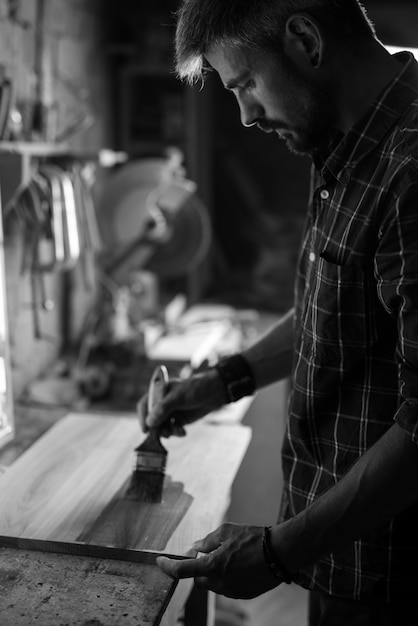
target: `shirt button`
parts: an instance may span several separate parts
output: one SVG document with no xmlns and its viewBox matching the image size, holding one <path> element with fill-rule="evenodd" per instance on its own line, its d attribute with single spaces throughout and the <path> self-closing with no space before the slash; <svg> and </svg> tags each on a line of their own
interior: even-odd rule
<svg viewBox="0 0 418 626">
<path fill-rule="evenodd" d="M 309 256 L 309 260 L 312 262 L 314 262 L 316 258 L 316 256 L 314 252 L 310 252 Z"/>
<path fill-rule="evenodd" d="M 325 200 L 329 198 L 330 194 L 328 190 L 326 189 L 322 189 L 320 193 L 321 198 Z"/>
</svg>

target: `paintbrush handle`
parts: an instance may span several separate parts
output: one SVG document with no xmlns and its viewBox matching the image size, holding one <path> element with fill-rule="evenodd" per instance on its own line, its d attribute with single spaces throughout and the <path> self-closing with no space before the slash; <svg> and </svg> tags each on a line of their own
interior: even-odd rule
<svg viewBox="0 0 418 626">
<path fill-rule="evenodd" d="M 143 453 L 141 452 L 150 453 L 162 453 L 166 454 L 167 452 L 160 440 L 158 430 L 154 429 L 148 432 L 146 437 L 135 449 L 135 453 Z"/>
<path fill-rule="evenodd" d="M 169 380 L 168 370 L 164 365 L 160 365 L 155 368 L 153 373 L 149 384 L 148 395 L 148 403 L 147 405 L 148 413 L 152 412 L 156 404 L 158 404 L 162 399 L 166 392 Z"/>
<path fill-rule="evenodd" d="M 157 450 L 166 453 L 166 450 L 162 444 L 160 438 L 159 430 L 157 429 L 152 429 L 149 433 L 146 440 L 149 445 L 149 449 Z"/>
</svg>

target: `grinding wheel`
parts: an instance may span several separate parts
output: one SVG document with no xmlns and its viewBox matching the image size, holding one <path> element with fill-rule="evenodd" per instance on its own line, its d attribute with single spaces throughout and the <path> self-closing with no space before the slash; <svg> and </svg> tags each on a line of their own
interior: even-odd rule
<svg viewBox="0 0 418 626">
<path fill-rule="evenodd" d="M 130 272 L 140 269 L 148 269 L 163 278 L 179 277 L 186 274 L 200 263 L 208 252 L 211 240 L 211 228 L 210 219 L 206 209 L 196 194 L 196 185 L 179 176 L 167 176 L 168 160 L 163 158 L 147 158 L 127 163 L 111 174 L 104 187 L 102 197 L 98 204 L 98 212 L 101 234 L 109 257 L 108 270 L 118 283 L 124 283 Z M 160 229 L 159 217 L 164 226 Z"/>
</svg>

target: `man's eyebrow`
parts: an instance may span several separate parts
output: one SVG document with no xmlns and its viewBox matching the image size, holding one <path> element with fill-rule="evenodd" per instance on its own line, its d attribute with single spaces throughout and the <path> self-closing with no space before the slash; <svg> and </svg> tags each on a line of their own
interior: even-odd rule
<svg viewBox="0 0 418 626">
<path fill-rule="evenodd" d="M 236 78 L 232 79 L 225 84 L 224 85 L 225 89 L 230 90 L 234 89 L 235 88 L 244 80 L 249 76 L 249 72 L 246 70 L 238 76 Z"/>
</svg>

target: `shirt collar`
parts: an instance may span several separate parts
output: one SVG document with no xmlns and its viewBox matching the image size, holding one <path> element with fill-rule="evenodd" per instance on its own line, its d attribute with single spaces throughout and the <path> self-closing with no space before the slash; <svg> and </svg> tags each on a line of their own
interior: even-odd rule
<svg viewBox="0 0 418 626">
<path fill-rule="evenodd" d="M 418 64 L 410 52 L 402 52 L 394 55 L 403 65 L 402 69 L 373 103 L 366 114 L 347 132 L 321 168 L 321 174 L 326 181 L 331 176 L 337 179 L 341 180 L 347 167 L 352 168 L 372 150 L 373 150 L 387 132 L 402 115 L 412 102 L 418 98 Z"/>
</svg>

